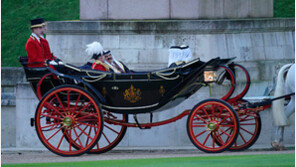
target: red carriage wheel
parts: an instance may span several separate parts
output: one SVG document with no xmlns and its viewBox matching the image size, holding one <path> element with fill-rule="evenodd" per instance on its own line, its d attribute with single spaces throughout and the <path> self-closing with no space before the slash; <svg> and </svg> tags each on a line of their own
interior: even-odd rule
<svg viewBox="0 0 296 167">
<path fill-rule="evenodd" d="M 55 88 L 58 85 L 62 85 L 59 82 L 59 80 L 57 80 L 57 76 L 52 73 L 47 73 L 49 74 L 45 74 L 38 82 L 36 86 L 36 95 L 39 100 L 41 100 L 42 96 L 51 89 Z M 49 78 L 51 79 L 48 79 Z"/>
<path fill-rule="evenodd" d="M 241 151 L 247 149 L 253 145 L 257 140 L 260 134 L 261 130 L 261 119 L 259 114 L 257 113 L 252 112 L 248 112 L 245 114 L 239 114 L 239 118 L 240 126 L 239 134 L 236 141 L 235 142 L 229 149 L 229 150 L 234 151 Z"/>
<path fill-rule="evenodd" d="M 211 85 L 210 89 L 213 89 L 213 95 L 211 96 L 217 96 L 221 94 L 224 94 L 224 96 L 220 98 L 223 100 L 227 100 L 233 93 L 235 89 L 235 77 L 233 72 L 229 67 L 222 65 L 221 64 L 215 72 L 217 78 L 216 78 L 215 82 L 211 83 L 214 85 Z M 218 94 L 215 94 L 216 93 Z"/>
<path fill-rule="evenodd" d="M 102 133 L 102 136 L 98 142 L 89 152 L 90 153 L 95 153 L 97 154 L 106 152 L 111 150 L 120 143 L 120 142 L 123 138 L 126 132 L 127 128 L 126 126 L 117 125 L 113 125 L 106 122 L 104 122 L 104 129 Z M 128 115 L 126 114 L 118 114 L 107 112 L 105 112 L 104 115 L 104 119 L 111 119 L 115 120 L 119 122 L 124 122 L 124 123 L 128 122 Z"/>
<path fill-rule="evenodd" d="M 235 71 L 235 79 L 240 81 L 242 83 L 246 83 L 245 84 L 245 85 L 243 84 L 243 88 L 242 91 L 238 92 L 237 92 L 235 96 L 233 96 L 226 101 L 231 104 L 233 103 L 236 103 L 242 99 L 245 96 L 249 89 L 251 83 L 251 79 L 249 74 L 246 68 L 239 64 L 235 64 L 233 63 L 228 66 L 234 71 Z M 236 83 L 238 86 L 237 82 Z M 235 105 L 237 104 L 233 104 Z"/>
<path fill-rule="evenodd" d="M 104 122 L 104 128 L 102 132 L 102 136 L 101 137 L 97 143 L 88 153 L 98 154 L 103 153 L 109 151 L 119 144 L 120 142 L 123 138 L 126 132 L 127 128 L 126 126 L 114 125 L 110 124 L 105 121 Z M 126 114 L 117 114 L 108 112 L 104 112 L 104 119 L 110 119 L 114 120 L 118 122 L 124 122 L 124 123 L 128 122 L 128 115 Z M 77 149 L 81 148 L 80 147 L 79 143 L 75 142 L 72 142 L 72 146 Z M 95 133 L 93 132 L 95 131 L 92 132 L 92 129 L 88 129 L 87 133 Z M 67 138 L 65 139 L 69 140 L 68 135 L 66 135 Z"/>
<path fill-rule="evenodd" d="M 257 140 L 260 134 L 261 130 L 261 119 L 259 114 L 252 111 L 250 111 L 246 110 L 246 111 L 239 112 L 238 114 L 240 125 L 239 135 L 238 135 L 237 139 L 233 145 L 228 149 L 231 151 L 241 151 L 247 149 L 253 145 Z M 249 103 L 245 100 L 243 99 L 241 100 L 236 102 L 235 105 L 240 105 L 244 103 Z M 217 145 L 221 145 L 221 143 L 218 138 L 216 133 L 216 135 L 214 136 L 216 140 Z"/>
<path fill-rule="evenodd" d="M 88 92 L 77 86 L 65 85 L 63 86 L 59 86 L 46 93 L 39 103 L 35 115 L 35 120 L 36 130 L 39 138 L 46 148 L 47 147 L 52 152 L 62 156 L 77 156 L 89 151 L 99 140 L 103 127 L 103 115 L 101 109 L 98 105 L 99 104 L 95 98 Z M 79 149 L 74 149 L 71 142 L 75 142 L 79 143 Z M 93 129 L 95 133 L 88 133 L 88 129 Z"/>
<path fill-rule="evenodd" d="M 230 148 L 237 138 L 239 130 L 239 123 L 238 118 L 236 113 L 229 104 L 219 99 L 209 99 L 203 101 L 199 103 L 193 108 L 188 117 L 187 124 L 187 132 L 190 139 L 193 144 L 199 149 L 205 152 L 212 153 L 217 153 L 222 152 Z M 219 140 L 222 144 L 220 145 L 216 144 L 215 138 L 214 135 L 217 132 Z M 229 131 L 230 128 L 233 131 Z"/>
</svg>

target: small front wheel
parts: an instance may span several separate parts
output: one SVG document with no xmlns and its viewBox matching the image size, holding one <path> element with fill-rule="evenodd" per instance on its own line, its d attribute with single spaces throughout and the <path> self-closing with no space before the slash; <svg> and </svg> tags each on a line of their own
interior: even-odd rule
<svg viewBox="0 0 296 167">
<path fill-rule="evenodd" d="M 203 101 L 199 103 L 193 108 L 188 117 L 187 124 L 187 132 L 190 139 L 193 144 L 199 149 L 205 152 L 210 153 L 219 153 L 224 151 L 231 147 L 236 140 L 238 135 L 239 129 L 239 122 L 237 114 L 229 104 L 219 99 L 209 99 Z M 222 144 L 220 145 L 216 144 L 216 136 Z"/>
</svg>

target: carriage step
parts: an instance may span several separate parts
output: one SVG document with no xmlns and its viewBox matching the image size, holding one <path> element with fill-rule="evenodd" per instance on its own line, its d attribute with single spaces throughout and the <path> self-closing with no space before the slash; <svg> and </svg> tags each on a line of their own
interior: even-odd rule
<svg viewBox="0 0 296 167">
<path fill-rule="evenodd" d="M 35 122 L 34 118 L 30 118 L 30 124 L 32 128 L 34 126 L 34 122 Z"/>
</svg>

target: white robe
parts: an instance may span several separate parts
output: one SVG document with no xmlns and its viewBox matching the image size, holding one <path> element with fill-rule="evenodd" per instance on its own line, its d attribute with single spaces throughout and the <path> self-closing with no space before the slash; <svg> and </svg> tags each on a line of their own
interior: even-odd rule
<svg viewBox="0 0 296 167">
<path fill-rule="evenodd" d="M 169 67 L 172 63 L 180 61 L 184 61 L 187 62 L 191 60 L 192 58 L 192 54 L 190 49 L 189 47 L 185 49 L 175 48 L 170 48 L 169 51 L 169 60 L 168 65 Z"/>
</svg>

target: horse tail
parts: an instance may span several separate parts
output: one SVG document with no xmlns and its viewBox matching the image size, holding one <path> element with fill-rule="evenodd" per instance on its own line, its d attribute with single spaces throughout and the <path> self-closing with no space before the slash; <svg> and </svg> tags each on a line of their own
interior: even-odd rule
<svg viewBox="0 0 296 167">
<path fill-rule="evenodd" d="M 284 112 L 285 108 L 284 105 L 285 101 L 282 97 L 282 99 L 276 100 L 272 102 L 272 111 L 274 120 L 276 125 L 279 126 L 285 126 L 289 125 L 289 122 L 287 117 Z M 276 97 L 281 96 L 285 94 L 285 73 L 288 71 L 292 64 L 286 64 L 280 69 L 278 74 L 277 79 L 274 95 L 274 97 Z"/>
</svg>

